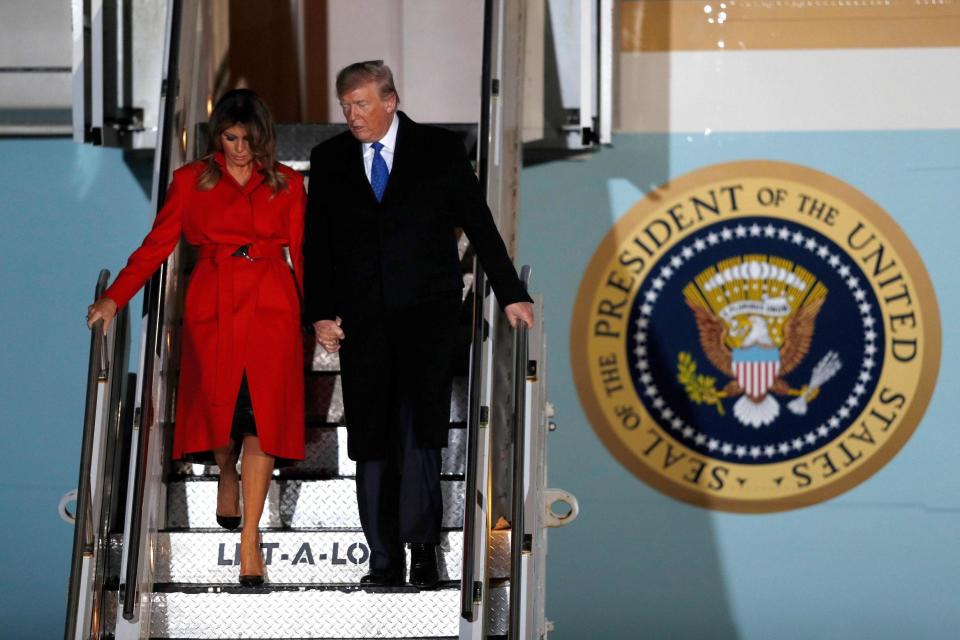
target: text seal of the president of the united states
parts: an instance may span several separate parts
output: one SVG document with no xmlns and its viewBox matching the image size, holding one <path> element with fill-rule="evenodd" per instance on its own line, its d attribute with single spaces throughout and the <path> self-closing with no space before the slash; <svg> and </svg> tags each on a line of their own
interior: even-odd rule
<svg viewBox="0 0 960 640">
<path fill-rule="evenodd" d="M 931 396 L 940 364 L 940 323 L 931 282 L 912 244 L 887 213 L 859 191 L 833 177 L 802 166 L 758 160 L 717 165 L 689 173 L 650 194 L 617 222 L 598 247 L 580 285 L 571 331 L 571 355 L 579 395 L 596 432 L 616 458 L 646 482 L 673 497 L 702 506 L 740 512 L 769 512 L 809 505 L 833 497 L 868 478 L 895 455 L 917 427 Z"/>
</svg>

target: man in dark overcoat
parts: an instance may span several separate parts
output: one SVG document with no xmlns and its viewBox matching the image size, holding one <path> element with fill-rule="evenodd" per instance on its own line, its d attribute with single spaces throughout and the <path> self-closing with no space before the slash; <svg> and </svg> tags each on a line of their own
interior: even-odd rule
<svg viewBox="0 0 960 640">
<path fill-rule="evenodd" d="M 458 135 L 445 129 L 418 124 L 397 109 L 399 99 L 390 69 L 381 60 L 351 64 L 337 75 L 337 95 L 350 130 L 316 146 L 312 151 L 304 252 L 304 310 L 320 344 L 329 352 L 339 352 L 349 457 L 357 462 L 356 483 L 361 524 L 371 551 L 369 572 L 361 581 L 367 585 L 402 585 L 405 571 L 404 542 L 411 547 L 410 583 L 427 589 L 438 582 L 437 555 L 443 509 L 440 478 L 441 450 L 447 444 L 453 357 L 456 349 L 462 294 L 462 276 L 455 229 L 465 231 L 511 324 L 533 324 L 533 305 L 509 257 Z"/>
</svg>

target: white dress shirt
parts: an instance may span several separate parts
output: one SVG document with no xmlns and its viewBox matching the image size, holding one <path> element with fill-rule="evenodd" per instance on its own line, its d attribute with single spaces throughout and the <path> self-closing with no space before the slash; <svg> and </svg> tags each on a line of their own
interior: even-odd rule
<svg viewBox="0 0 960 640">
<path fill-rule="evenodd" d="M 390 127 L 384 137 L 379 141 L 384 147 L 379 151 L 387 166 L 388 174 L 392 171 L 392 167 L 396 144 L 397 133 L 399 124 L 399 118 L 394 114 Z M 372 164 L 375 153 L 371 143 L 362 143 L 363 151 L 363 159 L 366 176 L 369 182 L 371 178 Z"/>
</svg>

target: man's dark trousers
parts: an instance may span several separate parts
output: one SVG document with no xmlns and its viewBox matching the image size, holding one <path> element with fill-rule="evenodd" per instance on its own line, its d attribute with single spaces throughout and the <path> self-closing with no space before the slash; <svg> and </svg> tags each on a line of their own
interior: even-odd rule
<svg viewBox="0 0 960 640">
<path fill-rule="evenodd" d="M 441 480 L 441 449 L 421 445 L 417 440 L 417 421 L 424 418 L 415 414 L 415 395 L 423 382 L 419 364 L 426 351 L 450 353 L 455 333 L 451 331 L 435 331 L 434 323 L 456 324 L 459 313 L 459 300 L 450 300 L 419 306 L 414 310 L 391 315 L 385 338 L 391 367 L 397 375 L 392 376 L 396 382 L 392 398 L 383 398 L 394 410 L 390 432 L 391 444 L 387 457 L 356 462 L 357 499 L 361 523 L 371 552 L 370 570 L 402 572 L 404 565 L 403 543 L 440 544 L 443 511 Z M 452 358 L 443 377 L 446 398 L 450 397 Z M 447 425 L 428 425 L 432 431 Z"/>
<path fill-rule="evenodd" d="M 440 482 L 441 449 L 422 448 L 417 445 L 413 425 L 412 403 L 407 399 L 398 398 L 397 439 L 396 455 L 386 459 L 358 462 L 356 472 L 357 495 L 360 519 L 371 552 L 370 565 L 371 570 L 399 571 L 404 565 L 403 542 L 439 544 L 443 508 Z"/>
</svg>

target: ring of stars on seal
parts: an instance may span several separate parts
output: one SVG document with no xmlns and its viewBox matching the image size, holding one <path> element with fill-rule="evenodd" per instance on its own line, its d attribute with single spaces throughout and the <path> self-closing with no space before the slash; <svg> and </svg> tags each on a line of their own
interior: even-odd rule
<svg viewBox="0 0 960 640">
<path fill-rule="evenodd" d="M 875 304 L 867 301 L 870 292 L 863 288 L 863 278 L 859 269 L 835 246 L 814 234 L 790 229 L 787 225 L 776 226 L 769 222 L 763 226 L 755 222 L 748 227 L 742 224 L 722 226 L 718 229 L 703 233 L 683 243 L 657 271 L 648 288 L 641 293 L 640 317 L 635 320 L 634 345 L 632 351 L 636 357 L 634 381 L 644 402 L 669 428 L 683 439 L 718 456 L 741 460 L 777 459 L 817 446 L 844 426 L 875 380 L 873 373 L 882 357 L 877 346 L 878 333 Z M 730 241 L 749 238 L 776 239 L 804 249 L 821 261 L 840 276 L 858 304 L 864 346 L 858 375 L 843 403 L 826 419 L 803 434 L 788 441 L 777 441 L 749 446 L 712 437 L 685 421 L 669 406 L 656 386 L 646 346 L 654 307 L 673 276 L 687 262 L 711 247 L 721 247 Z"/>
</svg>

